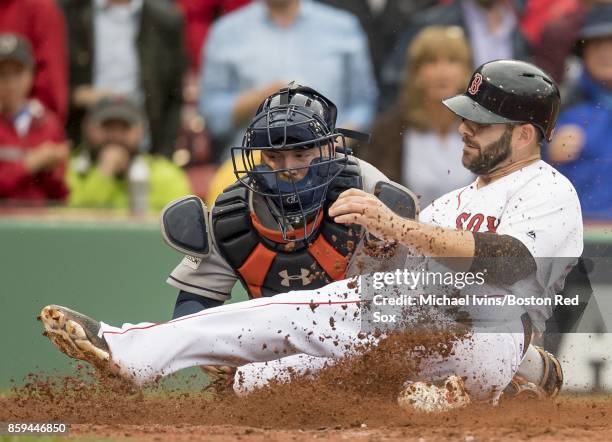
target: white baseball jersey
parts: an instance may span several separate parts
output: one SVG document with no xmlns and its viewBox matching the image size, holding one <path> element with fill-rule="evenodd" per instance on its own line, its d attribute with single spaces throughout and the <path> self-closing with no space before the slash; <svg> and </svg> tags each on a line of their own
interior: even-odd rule
<svg viewBox="0 0 612 442">
<path fill-rule="evenodd" d="M 573 264 L 572 260 L 564 260 L 559 258 L 578 258 L 583 251 L 583 224 L 580 206 L 576 191 L 568 179 L 548 164 L 540 160 L 481 188 L 477 188 L 477 181 L 466 187 L 455 190 L 437 199 L 420 213 L 420 221 L 442 227 L 508 235 L 520 240 L 537 260 L 537 281 L 523 281 L 504 289 L 518 296 L 551 296 L 562 287 L 567 271 L 567 264 Z M 537 328 L 543 330 L 543 322 L 551 315 L 551 306 L 526 307 Z"/>
</svg>

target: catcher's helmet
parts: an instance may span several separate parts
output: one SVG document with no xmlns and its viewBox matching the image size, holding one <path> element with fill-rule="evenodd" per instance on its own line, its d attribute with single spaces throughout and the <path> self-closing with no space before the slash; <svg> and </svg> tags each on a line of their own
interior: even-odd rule
<svg viewBox="0 0 612 442">
<path fill-rule="evenodd" d="M 546 140 L 550 142 L 559 111 L 560 95 L 557 85 L 547 73 L 532 64 L 516 60 L 496 60 L 484 64 L 477 68 L 472 76 L 465 93 L 456 96 L 442 101 L 451 111 L 467 120 L 482 124 L 507 123 L 530 123 L 539 129 Z"/>
<path fill-rule="evenodd" d="M 256 194 L 263 196 L 271 212 L 275 216 L 284 240 L 307 241 L 315 232 L 329 186 L 347 164 L 349 150 L 344 147 L 344 136 L 360 139 L 369 137 L 356 131 L 336 129 L 337 108 L 331 101 L 318 92 L 310 88 L 291 83 L 288 87 L 284 88 L 265 99 L 245 133 L 242 145 L 231 149 L 234 172 L 238 180 Z M 274 150 L 279 151 L 318 148 L 320 154 L 308 165 L 295 168 L 273 169 L 258 158 L 255 152 Z M 301 171 L 307 173 L 300 180 L 289 180 L 281 177 L 282 173 Z"/>
</svg>

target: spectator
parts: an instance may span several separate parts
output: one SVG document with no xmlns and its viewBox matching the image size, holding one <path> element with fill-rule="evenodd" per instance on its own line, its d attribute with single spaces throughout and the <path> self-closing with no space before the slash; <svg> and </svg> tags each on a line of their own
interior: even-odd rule
<svg viewBox="0 0 612 442">
<path fill-rule="evenodd" d="M 64 123 L 68 112 L 68 72 L 66 32 L 66 24 L 61 11 L 57 6 L 55 0 L 0 0 L 0 33 L 15 33 L 29 41 L 32 47 L 36 71 L 31 92 L 31 96 L 41 102 L 47 109 L 51 111 Z"/>
<path fill-rule="evenodd" d="M 200 68 L 202 48 L 208 34 L 209 29 L 213 21 L 221 15 L 232 11 L 251 2 L 251 0 L 176 0 L 178 6 L 182 9 L 185 19 L 185 40 L 190 63 L 190 67 L 192 71 L 198 72 Z"/>
<path fill-rule="evenodd" d="M 470 48 L 461 28 L 455 26 L 451 27 L 431 26 L 420 32 L 413 41 L 407 53 L 406 62 L 408 67 L 401 85 L 399 97 L 393 108 L 379 118 L 375 124 L 371 143 L 360 156 L 378 168 L 392 180 L 402 183 L 419 195 L 421 207 L 427 206 L 436 198 L 451 190 L 469 184 L 475 177 L 461 165 L 462 149 L 463 144 L 457 130 L 460 123 L 457 117 L 442 105 L 442 100 L 463 91 L 472 71 Z"/>
<path fill-rule="evenodd" d="M 579 33 L 578 51 L 581 55 L 583 62 L 583 71 L 578 82 L 573 105 L 569 106 L 559 117 L 556 134 L 548 149 L 549 158 L 557 167 L 561 173 L 568 177 L 577 190 L 585 219 L 612 220 L 612 179 L 610 173 L 612 162 L 612 65 L 612 4 L 595 6 L 588 13 L 586 21 Z"/>
<path fill-rule="evenodd" d="M 205 198 L 208 192 L 209 182 L 215 171 L 216 166 L 212 161 L 212 153 L 211 144 L 204 120 L 198 111 L 199 89 L 199 80 L 202 56 L 202 48 L 207 38 L 209 29 L 213 21 L 219 17 L 251 2 L 251 0 L 175 0 L 176 4 L 181 8 L 185 17 L 185 42 L 189 58 L 189 69 L 183 83 L 183 103 L 180 126 L 175 150 L 172 158 L 174 162 L 185 169 L 190 179 L 195 194 Z"/>
<path fill-rule="evenodd" d="M 438 0 L 320 0 L 329 5 L 340 8 L 352 13 L 358 17 L 368 37 L 370 51 L 377 79 L 380 81 L 380 72 L 384 61 L 390 57 L 399 35 L 415 13 L 438 3 Z"/>
<path fill-rule="evenodd" d="M 390 103 L 395 95 L 397 87 L 402 78 L 402 73 L 404 69 L 404 55 L 411 41 L 424 27 L 432 25 L 451 26 L 459 26 L 464 29 L 465 34 L 468 38 L 472 52 L 472 60 L 475 67 L 492 60 L 513 58 L 518 59 L 527 59 L 529 55 L 529 48 L 526 40 L 518 27 L 519 0 L 454 0 L 451 4 L 434 6 L 416 14 L 399 41 L 393 57 L 385 67 L 383 73 L 384 92 L 383 103 Z"/>
<path fill-rule="evenodd" d="M 527 40 L 532 44 L 540 39 L 548 24 L 557 18 L 565 16 L 577 12 L 583 8 L 585 0 L 527 0 L 520 20 L 520 27 Z"/>
<path fill-rule="evenodd" d="M 184 49 L 182 16 L 177 8 L 166 0 L 65 0 L 64 7 L 69 29 L 71 110 L 69 132 L 74 139 L 79 140 L 81 121 L 87 108 L 106 95 L 118 94 L 131 97 L 143 106 L 146 112 L 152 152 L 170 157 L 174 150 L 179 124 L 182 96 L 182 80 L 186 65 Z"/>
<path fill-rule="evenodd" d="M 526 8 L 521 20 L 521 28 L 532 49 L 533 62 L 552 75 L 560 85 L 564 79 L 566 68 L 566 60 L 571 54 L 572 48 L 578 32 L 584 20 L 585 10 L 581 0 L 532 0 L 527 2 Z"/>
<path fill-rule="evenodd" d="M 17 201 L 42 202 L 48 200 L 63 200 L 68 192 L 63 177 L 64 163 L 68 155 L 69 147 L 65 139 L 61 123 L 54 113 L 46 109 L 43 104 L 34 99 L 28 99 L 35 77 L 35 61 L 29 42 L 15 34 L 0 34 L 0 198 Z"/>
<path fill-rule="evenodd" d="M 311 86 L 327 96 L 339 106 L 338 124 L 350 128 L 363 130 L 368 128 L 373 117 L 377 91 L 367 47 L 367 41 L 357 19 L 349 13 L 309 0 L 261 0 L 223 17 L 214 24 L 205 49 L 200 106 L 212 136 L 223 148 L 229 143 L 240 146 L 242 127 L 246 125 L 263 99 L 292 80 Z M 217 150 L 218 158 L 223 159 L 228 153 Z"/>
<path fill-rule="evenodd" d="M 69 168 L 68 182 L 71 190 L 69 201 L 70 206 L 101 208 L 113 208 L 126 209 L 129 205 L 129 198 L 127 174 L 138 153 L 144 137 L 144 116 L 137 104 L 128 99 L 117 97 L 105 97 L 92 107 L 84 121 L 83 134 L 84 142 L 75 152 Z M 148 168 L 149 182 L 149 204 L 151 210 L 160 210 L 170 201 L 190 193 L 190 188 L 186 174 L 177 166 L 164 157 L 157 155 L 143 155 Z"/>
<path fill-rule="evenodd" d="M 209 208 L 213 206 L 217 198 L 227 187 L 236 182 L 237 178 L 234 172 L 234 161 L 230 158 L 222 163 L 216 170 L 211 178 L 205 200 Z M 236 166 L 239 170 L 244 168 L 244 164 L 239 158 Z M 256 163 L 260 161 L 259 155 L 255 153 L 254 160 Z"/>
</svg>

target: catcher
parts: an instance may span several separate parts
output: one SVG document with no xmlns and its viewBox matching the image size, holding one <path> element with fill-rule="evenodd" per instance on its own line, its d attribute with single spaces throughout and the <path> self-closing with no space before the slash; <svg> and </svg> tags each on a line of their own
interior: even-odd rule
<svg viewBox="0 0 612 442">
<path fill-rule="evenodd" d="M 246 288 L 249 298 L 268 297 L 294 289 L 318 289 L 332 282 L 383 266 L 403 265 L 401 253 L 394 254 L 400 263 L 363 254 L 365 233 L 359 226 L 337 224 L 328 216 L 328 208 L 342 192 L 350 188 L 357 188 L 373 194 L 403 217 L 415 218 L 418 211 L 418 201 L 410 191 L 390 180 L 370 164 L 351 155 L 345 144 L 345 136 L 367 141 L 368 135 L 336 127 L 337 108 L 331 101 L 315 90 L 292 83 L 264 100 L 246 131 L 242 146 L 232 148 L 231 153 L 237 182 L 225 190 L 217 199 L 210 213 L 197 197 L 186 197 L 167 206 L 162 213 L 162 231 L 166 243 L 187 255 L 166 280 L 179 291 L 172 319 L 221 305 L 228 299 L 237 280 Z M 249 380 L 275 377 L 273 366 L 257 364 L 241 368 L 240 377 Z M 203 369 L 213 377 L 232 378 L 236 368 L 226 366 L 208 366 Z M 316 365 L 316 359 L 300 356 L 302 366 Z"/>
<path fill-rule="evenodd" d="M 293 289 L 317 289 L 333 281 L 357 274 L 355 265 L 359 259 L 359 251 L 365 232 L 358 226 L 336 224 L 326 211 L 344 190 L 356 188 L 375 195 L 403 217 L 415 218 L 418 210 L 417 198 L 408 190 L 389 180 L 373 166 L 352 156 L 345 144 L 345 136 L 367 141 L 369 135 L 335 127 L 337 110 L 334 104 L 314 89 L 292 84 L 265 99 L 246 131 L 242 146 L 232 148 L 231 153 L 237 182 L 226 189 L 217 199 L 210 214 L 199 198 L 189 197 L 176 201 L 165 208 L 162 217 L 162 232 L 167 244 L 187 255 L 167 279 L 168 284 L 180 289 L 173 316 L 175 318 L 220 305 L 230 298 L 231 291 L 238 279 L 242 282 L 250 298 L 267 297 Z"/>
</svg>

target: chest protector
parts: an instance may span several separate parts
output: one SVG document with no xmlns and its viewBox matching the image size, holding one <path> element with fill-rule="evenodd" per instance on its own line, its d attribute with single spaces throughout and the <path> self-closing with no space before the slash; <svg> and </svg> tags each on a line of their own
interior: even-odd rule
<svg viewBox="0 0 612 442">
<path fill-rule="evenodd" d="M 212 213 L 212 231 L 219 251 L 226 261 L 235 269 L 251 298 L 271 296 L 293 290 L 318 289 L 334 281 L 345 277 L 350 257 L 361 236 L 361 227 L 356 225 L 347 227 L 333 222 L 328 216 L 328 208 L 344 190 L 363 187 L 359 166 L 353 161 L 349 161 L 343 171 L 329 186 L 325 203 L 315 222 L 319 225 L 309 245 L 302 242 L 288 242 L 283 240 L 280 231 L 265 228 L 249 208 L 249 190 L 240 184 L 231 185 L 217 198 Z"/>
</svg>

